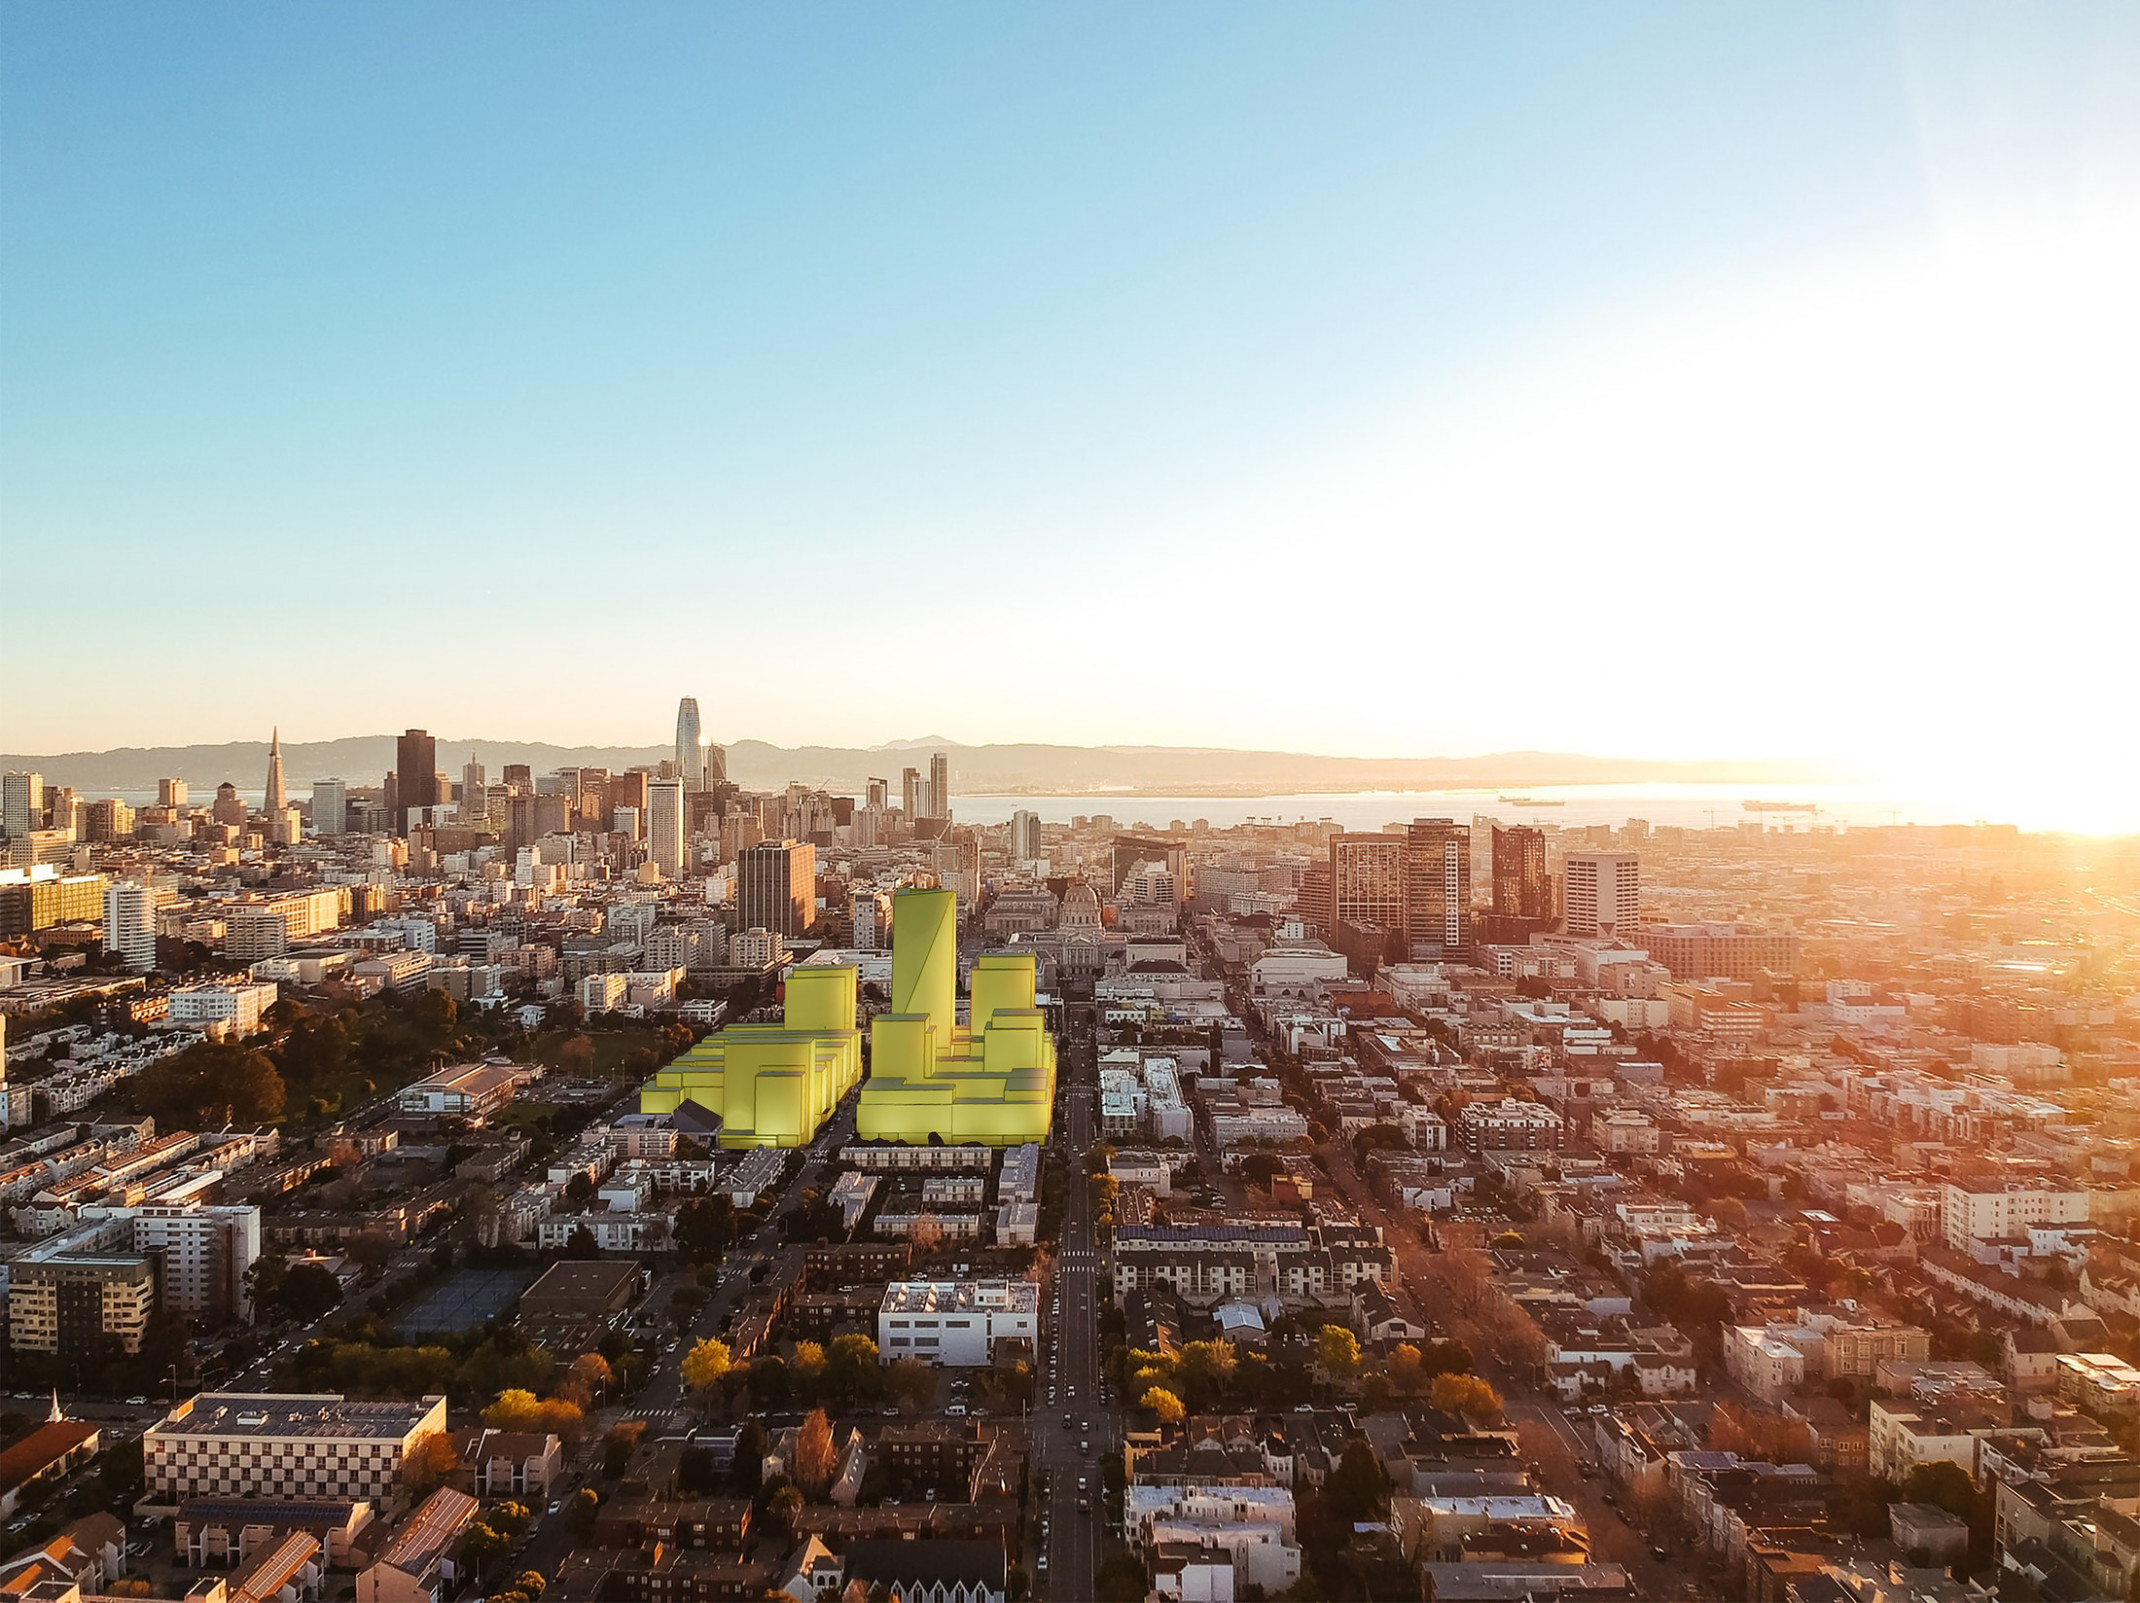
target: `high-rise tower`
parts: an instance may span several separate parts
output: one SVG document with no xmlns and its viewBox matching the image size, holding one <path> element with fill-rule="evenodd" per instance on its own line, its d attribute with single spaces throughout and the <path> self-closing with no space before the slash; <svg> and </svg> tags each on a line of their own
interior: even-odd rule
<svg viewBox="0 0 2140 1603">
<path fill-rule="evenodd" d="M 1503 827 L 1495 824 L 1491 834 L 1492 904 L 1496 916 L 1549 921 L 1554 910 L 1544 831 L 1530 826 Z"/>
<path fill-rule="evenodd" d="M 650 860 L 669 878 L 679 878 L 684 867 L 687 843 L 686 804 L 686 785 L 683 780 L 652 780 L 646 787 L 647 803 L 645 826 Z"/>
<path fill-rule="evenodd" d="M 791 938 L 805 935 L 815 921 L 816 848 L 813 844 L 785 839 L 761 842 L 736 853 L 736 901 L 738 926 L 745 929 L 760 927 Z"/>
<path fill-rule="evenodd" d="M 951 817 L 947 754 L 939 752 L 932 755 L 929 767 L 929 816 L 948 821 Z"/>
<path fill-rule="evenodd" d="M 285 783 L 283 765 L 279 744 L 279 725 L 271 733 L 271 745 L 264 798 L 263 809 L 271 818 L 281 816 L 289 806 Z"/>
<path fill-rule="evenodd" d="M 1567 934 L 1581 936 L 1617 936 L 1623 939 L 1636 939 L 1640 926 L 1640 880 L 1638 856 L 1631 852 L 1587 851 L 1569 853 L 1564 860 L 1564 909 Z"/>
<path fill-rule="evenodd" d="M 436 776 L 436 741 L 423 729 L 410 729 L 397 739 L 396 764 L 395 814 L 391 827 L 397 836 L 406 832 L 408 814 L 416 809 L 436 807 L 441 801 Z"/>
<path fill-rule="evenodd" d="M 684 697 L 679 701 L 675 737 L 675 764 L 688 792 L 705 789 L 705 756 L 703 752 L 699 708 L 695 697 Z"/>
<path fill-rule="evenodd" d="M 1470 951 L 1471 943 L 1469 829 L 1447 818 L 1414 819 L 1405 834 L 1405 928 L 1408 944 L 1416 956 L 1438 958 Z"/>
</svg>

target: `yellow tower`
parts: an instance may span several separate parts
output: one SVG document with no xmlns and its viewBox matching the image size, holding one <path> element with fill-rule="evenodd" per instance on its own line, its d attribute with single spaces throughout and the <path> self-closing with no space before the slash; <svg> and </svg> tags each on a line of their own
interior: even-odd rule
<svg viewBox="0 0 2140 1603">
<path fill-rule="evenodd" d="M 895 898 L 892 1010 L 872 1022 L 870 1076 L 859 1101 L 856 1131 L 865 1139 L 926 1143 L 932 1135 L 947 1142 L 1004 1145 L 1045 1140 L 1051 1123 L 1055 1081 L 1055 1044 L 1037 1004 L 1037 963 L 1032 954 L 984 953 L 973 965 L 968 1025 L 959 1027 L 956 1012 L 956 908 L 951 891 L 903 891 Z"/>
</svg>

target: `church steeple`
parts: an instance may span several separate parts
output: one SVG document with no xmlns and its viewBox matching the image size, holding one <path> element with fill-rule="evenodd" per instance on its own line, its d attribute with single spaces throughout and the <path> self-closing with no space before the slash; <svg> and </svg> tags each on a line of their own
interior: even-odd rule
<svg viewBox="0 0 2140 1603">
<path fill-rule="evenodd" d="M 63 1423 L 64 1417 L 56 1385 L 53 1391 L 51 1408 L 48 1414 L 47 1423 Z"/>
<path fill-rule="evenodd" d="M 275 726 L 271 738 L 271 747 L 263 808 L 264 812 L 271 816 L 279 815 L 287 809 L 288 801 L 284 779 L 282 759 L 279 744 L 279 726 Z"/>
</svg>

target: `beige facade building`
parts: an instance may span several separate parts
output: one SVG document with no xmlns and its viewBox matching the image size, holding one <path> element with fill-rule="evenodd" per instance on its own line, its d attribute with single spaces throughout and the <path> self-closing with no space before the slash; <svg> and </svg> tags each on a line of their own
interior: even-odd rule
<svg viewBox="0 0 2140 1603">
<path fill-rule="evenodd" d="M 151 1504 L 172 1505 L 194 1498 L 360 1499 L 383 1503 L 395 1493 L 404 1464 L 423 1436 L 446 1428 L 446 1398 L 432 1395 L 417 1401 L 350 1401 L 338 1394 L 202 1393 L 184 1402 L 144 1436 L 146 1494 Z"/>
<path fill-rule="evenodd" d="M 75 1256 L 19 1262 L 13 1267 L 7 1300 L 10 1344 L 17 1351 L 54 1353 L 85 1350 L 98 1335 L 112 1337 L 127 1354 L 138 1353 L 156 1302 L 156 1272 L 151 1259 L 138 1253 L 120 1252 L 105 1256 Z"/>
</svg>

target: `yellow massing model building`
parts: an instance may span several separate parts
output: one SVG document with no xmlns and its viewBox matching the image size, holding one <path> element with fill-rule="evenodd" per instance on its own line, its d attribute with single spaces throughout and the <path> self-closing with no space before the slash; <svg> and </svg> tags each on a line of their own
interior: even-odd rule
<svg viewBox="0 0 2140 1603">
<path fill-rule="evenodd" d="M 761 1146 L 799 1147 L 810 1141 L 862 1075 L 862 1037 L 856 1025 L 857 970 L 850 966 L 805 966 L 792 970 L 787 980 L 783 1022 L 778 1025 L 733 1025 L 718 1032 L 662 1070 L 641 1093 L 641 1112 L 673 1112 L 683 1101 L 693 1101 L 722 1118 L 719 1143 L 728 1149 Z"/>
<path fill-rule="evenodd" d="M 892 1011 L 872 1020 L 870 1077 L 860 1096 L 856 1131 L 862 1139 L 925 1143 L 933 1134 L 946 1142 L 1007 1146 L 1047 1139 L 1055 1088 L 1055 1042 L 1036 1003 L 1037 961 L 1031 954 L 987 953 L 976 958 L 970 977 L 970 1027 L 960 1028 L 956 1012 L 956 898 L 946 890 L 910 890 L 894 898 Z"/>
<path fill-rule="evenodd" d="M 860 1095 L 856 1131 L 862 1139 L 1011 1145 L 1047 1139 L 1055 1083 L 1055 1043 L 1036 1002 L 1037 962 L 1030 954 L 989 953 L 976 959 L 971 976 L 970 1026 L 958 1025 L 956 910 L 952 891 L 913 889 L 895 897 L 892 1008 L 872 1022 L 870 1076 Z M 855 1026 L 858 977 L 854 967 L 805 965 L 789 973 L 782 1025 L 731 1025 L 661 1071 L 641 1095 L 642 1112 L 669 1112 L 688 1099 L 720 1115 L 722 1147 L 800 1146 L 811 1140 L 861 1074 L 861 1036 Z"/>
</svg>

